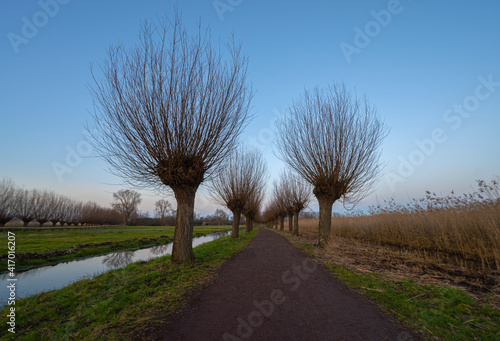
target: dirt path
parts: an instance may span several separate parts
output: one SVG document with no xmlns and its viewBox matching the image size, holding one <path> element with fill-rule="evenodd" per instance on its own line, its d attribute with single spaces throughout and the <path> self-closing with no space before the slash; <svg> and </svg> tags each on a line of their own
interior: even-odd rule
<svg viewBox="0 0 500 341">
<path fill-rule="evenodd" d="M 267 229 L 260 228 L 257 235 L 244 251 L 223 266 L 219 273 L 218 278 L 213 284 L 201 292 L 188 309 L 169 323 L 155 336 L 161 340 L 287 340 L 390 340 L 401 341 L 418 340 L 416 336 L 404 328 L 359 294 L 351 290 L 336 279 L 322 266 L 307 258 L 291 246 L 285 238 Z"/>
</svg>

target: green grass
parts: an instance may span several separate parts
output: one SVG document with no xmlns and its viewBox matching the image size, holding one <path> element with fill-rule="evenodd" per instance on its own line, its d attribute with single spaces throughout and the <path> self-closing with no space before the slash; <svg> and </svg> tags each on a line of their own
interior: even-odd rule
<svg viewBox="0 0 500 341">
<path fill-rule="evenodd" d="M 256 234 L 257 228 L 252 233 L 240 232 L 239 240 L 232 240 L 230 236 L 194 248 L 196 260 L 192 263 L 183 265 L 173 264 L 168 256 L 162 257 L 146 262 L 133 263 L 121 269 L 113 270 L 89 280 L 82 280 L 60 290 L 52 291 L 16 301 L 16 336 L 7 332 L 7 308 L 0 312 L 0 339 L 5 340 L 17 339 L 28 340 L 93 340 L 136 339 L 139 335 L 146 339 L 150 333 L 163 325 L 167 318 L 185 306 L 190 294 L 202 288 L 217 268 L 226 260 L 242 250 Z"/>
<path fill-rule="evenodd" d="M 46 253 L 57 250 L 65 250 L 78 245 L 83 246 L 70 254 L 39 258 L 27 260 L 16 259 L 16 266 L 18 270 L 31 266 L 38 266 L 108 253 L 119 250 L 138 248 L 147 246 L 164 244 L 173 240 L 174 227 L 96 227 L 83 229 L 79 228 L 73 229 L 56 230 L 42 229 L 35 231 L 17 231 L 13 229 L 6 229 L 0 233 L 0 259 L 7 254 L 7 231 L 9 230 L 15 233 L 16 239 L 16 254 L 31 252 Z M 230 230 L 231 226 L 198 226 L 193 228 L 195 236 L 208 234 L 215 231 Z M 1 272 L 6 270 L 6 259 L 0 261 Z M 93 245 L 108 242 L 114 243 L 109 245 L 94 247 Z"/>
<path fill-rule="evenodd" d="M 61 249 L 65 249 L 80 244 L 94 244 L 106 242 L 120 242 L 136 238 L 157 238 L 161 236 L 167 236 L 173 239 L 174 227 L 119 227 L 98 227 L 86 229 L 45 230 L 35 231 L 15 231 L 15 229 L 9 229 L 16 234 L 16 253 L 35 252 L 41 253 Z M 194 228 L 194 233 L 201 233 L 205 234 L 217 231 L 226 230 L 230 230 L 230 226 L 198 226 Z M 1 254 L 6 254 L 7 228 L 0 235 Z"/>
<path fill-rule="evenodd" d="M 435 336 L 442 340 L 500 340 L 500 312 L 489 305 L 479 302 L 460 289 L 433 286 L 420 284 L 410 280 L 392 281 L 382 274 L 370 273 L 359 274 L 332 263 L 325 263 L 333 275 L 349 286 L 369 297 L 398 319 L 429 337 Z"/>
</svg>

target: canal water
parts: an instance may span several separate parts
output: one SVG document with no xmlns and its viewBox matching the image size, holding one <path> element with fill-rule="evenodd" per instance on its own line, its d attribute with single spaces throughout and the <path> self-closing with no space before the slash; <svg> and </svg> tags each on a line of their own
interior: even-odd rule
<svg viewBox="0 0 500 341">
<path fill-rule="evenodd" d="M 10 277 L 8 273 L 0 275 L 0 307 L 7 304 L 9 295 L 9 290 L 7 286 L 14 282 L 7 279 L 12 278 L 16 278 L 16 299 L 23 298 L 43 292 L 59 289 L 79 280 L 92 278 L 107 271 L 123 267 L 131 263 L 141 261 L 147 261 L 151 259 L 171 254 L 172 250 L 172 243 L 155 246 L 148 248 L 132 251 L 121 251 L 104 255 L 47 266 L 32 269 L 27 271 L 16 273 L 14 277 Z M 231 231 L 223 231 L 209 234 L 205 236 L 193 238 L 193 247 L 212 241 L 231 234 Z"/>
</svg>

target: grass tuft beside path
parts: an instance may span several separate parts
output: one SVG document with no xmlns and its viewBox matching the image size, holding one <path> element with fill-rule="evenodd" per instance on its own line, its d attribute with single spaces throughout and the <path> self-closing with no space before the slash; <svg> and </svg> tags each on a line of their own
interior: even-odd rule
<svg viewBox="0 0 500 341">
<path fill-rule="evenodd" d="M 94 278 L 77 282 L 62 289 L 41 294 L 16 301 L 16 334 L 9 334 L 6 316 L 8 312 L 7 308 L 0 312 L 0 339 L 5 340 L 15 339 L 34 340 L 42 339 L 53 340 L 75 339 L 82 340 L 125 339 L 148 338 L 149 333 L 161 326 L 169 316 L 177 312 L 184 307 L 190 294 L 207 285 L 213 277 L 217 268 L 226 260 L 244 249 L 256 233 L 257 229 L 249 234 L 240 231 L 240 239 L 234 240 L 229 236 L 194 248 L 195 262 L 183 265 L 173 264 L 168 255 L 146 262 L 133 263 L 121 269 L 113 270 Z"/>
</svg>

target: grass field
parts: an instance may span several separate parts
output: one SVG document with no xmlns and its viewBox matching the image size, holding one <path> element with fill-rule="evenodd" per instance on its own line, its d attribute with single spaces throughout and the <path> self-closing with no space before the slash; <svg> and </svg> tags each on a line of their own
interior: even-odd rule
<svg viewBox="0 0 500 341">
<path fill-rule="evenodd" d="M 125 227 L 119 226 L 117 227 L 106 227 L 53 229 L 41 229 L 26 231 L 9 228 L 0 233 L 0 254 L 2 271 L 6 270 L 7 238 L 7 231 L 15 232 L 16 241 L 16 266 L 18 270 L 24 267 L 41 265 L 106 253 L 123 249 L 138 248 L 148 245 L 158 245 L 173 241 L 174 227 Z M 193 235 L 198 236 L 218 231 L 231 230 L 231 226 L 195 226 Z M 29 252 L 39 253 L 42 255 L 30 255 L 29 259 L 22 255 Z M 64 253 L 50 254 L 57 250 L 65 250 Z M 96 246 L 96 244 L 105 244 L 107 245 Z"/>
<path fill-rule="evenodd" d="M 189 294 L 201 289 L 212 280 L 215 270 L 226 260 L 243 249 L 256 234 L 257 228 L 250 233 L 240 232 L 240 238 L 235 240 L 227 237 L 194 248 L 195 262 L 183 265 L 173 264 L 168 255 L 146 262 L 133 263 L 121 269 L 113 270 L 92 279 L 82 280 L 60 290 L 52 291 L 16 301 L 16 334 L 9 334 L 6 327 L 0 328 L 0 339 L 5 340 L 21 339 L 30 340 L 119 340 L 136 339 L 140 336 L 147 340 L 151 331 L 164 324 L 166 318 L 178 311 L 186 304 Z M 7 308 L 0 311 L 0 325 L 7 326 Z"/>
</svg>

